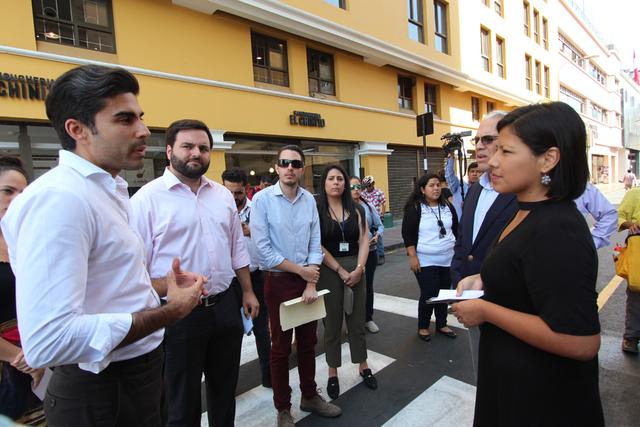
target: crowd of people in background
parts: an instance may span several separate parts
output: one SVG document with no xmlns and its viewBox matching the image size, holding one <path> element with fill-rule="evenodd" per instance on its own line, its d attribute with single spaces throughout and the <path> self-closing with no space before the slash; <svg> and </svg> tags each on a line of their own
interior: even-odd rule
<svg viewBox="0 0 640 427">
<path fill-rule="evenodd" d="M 262 386 L 272 389 L 277 426 L 294 426 L 289 364 L 294 336 L 301 394 L 300 409 L 330 418 L 341 415 L 341 408 L 318 394 L 316 367 L 317 321 L 282 330 L 280 304 L 299 297 L 303 304 L 314 304 L 323 290 L 326 313 L 322 337 L 327 364 L 326 391 L 332 401 L 340 397 L 341 346 L 347 334 L 351 360 L 365 387 L 375 391 L 379 383 L 368 364 L 366 332 L 377 333 L 382 329 L 373 319 L 375 270 L 384 263 L 384 221 L 387 199 L 372 175 L 351 177 L 339 163 L 325 166 L 316 197 L 300 185 L 305 168 L 305 154 L 297 145 L 282 146 L 277 155 L 274 178 L 262 175 L 258 186 L 250 186 L 246 171 L 236 167 L 223 171 L 220 184 L 206 177 L 213 140 L 206 123 L 184 119 L 173 122 L 166 131 L 167 167 L 162 176 L 146 184 L 130 200 L 120 171 L 140 168 L 149 131 L 143 123 L 136 77 L 121 69 L 90 65 L 70 70 L 54 82 L 46 102 L 47 113 L 63 145 L 59 165 L 27 187 L 27 174 L 16 158 L 0 158 L 0 365 L 0 413 L 25 423 L 47 422 L 49 426 L 91 425 L 200 426 L 203 376 L 209 426 L 232 426 L 235 422 L 235 397 L 246 320 L 252 319 Z M 419 288 L 417 339 L 430 342 L 432 331 L 455 340 L 457 333 L 446 323 L 449 311 L 466 327 L 481 327 L 474 426 L 517 425 L 604 425 L 598 385 L 599 324 L 596 300 L 597 249 L 607 246 L 615 230 L 628 230 L 629 237 L 640 234 L 640 194 L 630 170 L 623 183 L 628 191 L 618 212 L 588 179 L 585 127 L 579 115 L 566 104 L 554 102 L 489 113 L 480 124 L 473 141 L 476 159 L 466 167 L 466 181 L 456 178 L 453 154 L 447 157 L 444 170 L 418 177 L 403 210 L 402 233 L 410 270 Z M 623 351 L 637 354 L 640 337 L 640 294 L 628 290 Z M 442 289 L 483 290 L 485 297 L 452 304 L 428 302 Z M 54 368 L 42 403 L 31 391 L 49 367 Z M 584 217 L 592 216 L 595 224 L 590 230 Z"/>
</svg>

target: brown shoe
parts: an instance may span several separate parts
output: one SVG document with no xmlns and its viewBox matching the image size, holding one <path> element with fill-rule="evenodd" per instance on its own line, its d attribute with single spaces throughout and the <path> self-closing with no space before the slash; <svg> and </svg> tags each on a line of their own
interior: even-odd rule
<svg viewBox="0 0 640 427">
<path fill-rule="evenodd" d="M 316 394 L 313 398 L 307 399 L 303 397 L 301 398 L 300 409 L 307 412 L 311 412 L 321 416 L 329 418 L 338 417 L 342 412 L 340 408 L 336 405 L 332 403 L 326 402 L 320 395 Z"/>
<path fill-rule="evenodd" d="M 277 419 L 277 427 L 294 427 L 295 425 L 293 418 L 289 410 L 283 410 L 278 412 Z"/>
<path fill-rule="evenodd" d="M 627 338 L 623 338 L 622 347 L 622 351 L 633 354 L 637 354 L 639 353 L 638 346 L 638 339 Z"/>
</svg>

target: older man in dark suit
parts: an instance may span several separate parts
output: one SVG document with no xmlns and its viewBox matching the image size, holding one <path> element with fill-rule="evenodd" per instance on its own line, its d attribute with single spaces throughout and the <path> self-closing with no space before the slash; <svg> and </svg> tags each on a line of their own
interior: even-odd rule
<svg viewBox="0 0 640 427">
<path fill-rule="evenodd" d="M 454 289 L 462 278 L 479 273 L 483 261 L 489 248 L 493 245 L 500 232 L 517 210 L 517 202 L 515 196 L 511 194 L 500 194 L 493 190 L 489 176 L 488 165 L 489 158 L 497 151 L 497 123 L 508 113 L 500 111 L 493 111 L 486 116 L 480 124 L 474 140 L 476 145 L 476 157 L 478 168 L 483 173 L 478 182 L 471 186 L 464 202 L 451 268 L 452 284 Z"/>
</svg>

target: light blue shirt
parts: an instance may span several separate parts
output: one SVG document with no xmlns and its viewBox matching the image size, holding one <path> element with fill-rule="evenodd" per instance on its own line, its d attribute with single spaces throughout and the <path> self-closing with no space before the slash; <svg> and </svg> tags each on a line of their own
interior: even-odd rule
<svg viewBox="0 0 640 427">
<path fill-rule="evenodd" d="M 595 223 L 591 231 L 595 246 L 597 249 L 610 245 L 609 237 L 616 231 L 618 218 L 616 209 L 594 185 L 588 182 L 584 193 L 574 201 L 579 211 L 586 216 L 590 214 L 594 218 Z"/>
<path fill-rule="evenodd" d="M 449 188 L 453 195 L 453 205 L 457 213 L 457 217 L 460 219 L 462 215 L 462 202 L 463 202 L 461 189 L 460 188 L 460 179 L 456 176 L 454 168 L 454 159 L 450 157 L 447 160 L 445 168 L 445 178 L 448 184 Z M 469 185 L 468 183 L 463 181 L 463 185 L 465 197 L 468 193 Z"/>
<path fill-rule="evenodd" d="M 484 218 L 498 196 L 499 195 L 493 188 L 489 178 L 488 172 L 484 172 L 481 176 L 478 182 L 482 187 L 474 214 L 473 231 L 472 242 L 474 242 L 482 225 Z"/>
<path fill-rule="evenodd" d="M 319 218 L 315 200 L 309 192 L 299 187 L 295 199 L 291 202 L 283 193 L 279 182 L 257 193 L 252 200 L 250 228 L 252 238 L 256 246 L 259 265 L 262 270 L 277 271 L 276 267 L 285 260 L 304 266 L 312 264 L 321 265 L 323 258 L 321 247 L 321 240 Z"/>
<path fill-rule="evenodd" d="M 373 234 L 371 231 L 372 226 L 377 227 L 377 232 L 380 237 L 383 236 L 384 231 L 384 227 L 379 215 L 376 211 L 374 214 L 374 208 L 370 206 L 364 201 L 360 200 L 360 203 L 364 210 L 367 224 L 369 232 L 369 239 L 373 238 Z M 376 246 L 372 246 L 369 250 L 371 251 L 376 250 Z"/>
</svg>

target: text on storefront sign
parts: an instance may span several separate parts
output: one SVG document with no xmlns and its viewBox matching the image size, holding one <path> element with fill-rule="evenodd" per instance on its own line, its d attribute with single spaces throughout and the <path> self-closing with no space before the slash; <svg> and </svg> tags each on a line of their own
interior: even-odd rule
<svg viewBox="0 0 640 427">
<path fill-rule="evenodd" d="M 294 111 L 289 117 L 290 123 L 292 125 L 299 125 L 304 126 L 319 127 L 321 128 L 325 127 L 325 120 L 321 118 L 321 114 L 298 111 Z"/>
<path fill-rule="evenodd" d="M 6 97 L 22 99 L 39 100 L 44 100 L 54 80 L 40 77 L 0 72 L 0 97 Z"/>
</svg>

